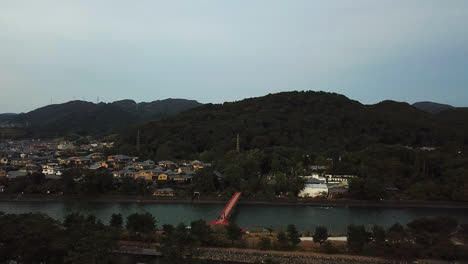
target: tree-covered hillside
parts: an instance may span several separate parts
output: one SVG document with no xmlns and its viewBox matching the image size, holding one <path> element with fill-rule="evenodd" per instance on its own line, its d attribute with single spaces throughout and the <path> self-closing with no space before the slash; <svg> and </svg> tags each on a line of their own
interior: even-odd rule
<svg viewBox="0 0 468 264">
<path fill-rule="evenodd" d="M 105 135 L 118 132 L 123 127 L 140 122 L 151 120 L 157 120 L 202 105 L 196 101 L 180 99 L 165 99 L 167 100 L 156 101 L 148 103 L 136 103 L 131 100 L 126 100 L 109 103 L 103 103 L 95 104 L 90 102 L 80 101 L 73 101 L 61 104 L 49 105 L 27 113 L 6 116 L 2 118 L 3 123 L 14 124 L 21 127 L 30 137 L 39 137 L 62 136 L 70 134 L 77 134 L 85 136 L 90 135 Z"/>
<path fill-rule="evenodd" d="M 217 185 L 210 172 L 202 172 L 195 180 L 197 188 L 207 191 L 224 190 L 240 190 L 252 197 L 269 197 L 277 193 L 296 193 L 301 184 L 296 176 L 310 173 L 310 164 L 330 165 L 328 173 L 356 175 L 360 177 L 351 183 L 349 196 L 359 199 L 378 199 L 389 195 L 405 199 L 468 200 L 468 158 L 466 154 L 468 143 L 468 112 L 464 109 L 452 109 L 434 115 L 420 110 L 406 103 L 387 101 L 374 105 L 364 105 L 337 94 L 318 92 L 287 92 L 216 105 L 209 104 L 160 121 L 154 121 L 127 128 L 120 134 L 119 151 L 157 160 L 164 159 L 200 159 L 214 163 L 215 169 L 224 175 L 223 186 Z M 141 152 L 136 154 L 136 131 L 140 131 Z M 384 195 L 385 186 L 397 188 L 398 192 Z M 240 139 L 240 153 L 235 152 L 237 133 Z M 270 186 L 267 175 L 274 177 L 276 184 Z"/>
<path fill-rule="evenodd" d="M 425 101 L 427 102 L 417 102 L 413 104 L 413 106 L 421 110 L 431 113 L 435 114 L 446 110 L 453 109 L 454 107 L 450 105 L 437 103 L 433 102 L 429 102 Z"/>
<path fill-rule="evenodd" d="M 374 105 L 364 105 L 337 94 L 321 92 L 286 92 L 222 104 L 209 104 L 161 121 L 156 121 L 128 128 L 121 135 L 121 142 L 123 147 L 130 150 L 136 144 L 136 134 L 139 129 L 143 154 L 153 156 L 160 152 L 169 152 L 171 157 L 182 158 L 207 151 L 226 152 L 235 148 L 236 134 L 240 135 L 241 150 L 276 146 L 287 147 L 297 147 L 310 152 L 321 152 L 331 150 L 356 151 L 378 143 L 391 145 L 396 144 L 419 147 L 426 146 L 454 146 L 461 147 L 468 144 L 468 125 L 463 117 L 467 114 L 459 110 L 449 110 L 461 112 L 450 113 L 442 112 L 435 116 L 420 110 L 406 103 L 387 101 Z"/>
</svg>

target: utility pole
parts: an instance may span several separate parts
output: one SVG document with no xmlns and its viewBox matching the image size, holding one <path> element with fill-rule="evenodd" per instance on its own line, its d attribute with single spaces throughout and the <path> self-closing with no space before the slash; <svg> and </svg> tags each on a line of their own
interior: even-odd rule
<svg viewBox="0 0 468 264">
<path fill-rule="evenodd" d="M 138 155 L 140 152 L 140 130 L 138 130 L 137 133 L 137 140 L 136 145 Z"/>
</svg>

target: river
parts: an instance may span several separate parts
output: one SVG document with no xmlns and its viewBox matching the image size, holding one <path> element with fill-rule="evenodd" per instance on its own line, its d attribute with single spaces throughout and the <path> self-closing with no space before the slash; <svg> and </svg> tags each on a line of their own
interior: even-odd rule
<svg viewBox="0 0 468 264">
<path fill-rule="evenodd" d="M 316 226 L 321 225 L 327 227 L 332 234 L 344 234 L 348 224 L 360 224 L 370 227 L 373 223 L 387 227 L 396 222 L 405 224 L 417 217 L 428 216 L 449 216 L 454 217 L 461 223 L 468 223 L 468 209 L 426 208 L 397 208 L 357 207 L 330 207 L 296 206 L 252 205 L 240 204 L 236 208 L 232 219 L 242 227 L 253 231 L 272 226 L 276 230 L 285 229 L 288 224 L 295 224 L 300 231 L 305 232 L 314 230 Z M 107 224 L 113 213 L 120 213 L 124 216 L 137 212 L 148 212 L 156 217 L 158 225 L 183 223 L 188 224 L 194 220 L 203 219 L 207 221 L 214 220 L 225 206 L 221 204 L 168 204 L 121 202 L 57 202 L 43 201 L 39 202 L 19 201 L 12 202 L 0 201 L 0 211 L 7 213 L 41 212 L 61 221 L 65 215 L 74 212 L 79 212 L 83 214 L 93 214 Z"/>
</svg>

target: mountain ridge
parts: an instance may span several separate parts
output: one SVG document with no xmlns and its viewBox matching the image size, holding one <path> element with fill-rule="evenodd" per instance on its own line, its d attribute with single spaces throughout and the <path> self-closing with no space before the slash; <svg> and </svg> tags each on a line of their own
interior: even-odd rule
<svg viewBox="0 0 468 264">
<path fill-rule="evenodd" d="M 420 101 L 422 102 L 417 102 L 413 104 L 412 105 L 417 108 L 424 111 L 434 114 L 440 113 L 440 112 L 451 109 L 455 108 L 455 107 L 451 105 L 428 101 Z"/>
<path fill-rule="evenodd" d="M 261 97 L 249 98 L 239 101 L 220 104 L 208 104 L 159 121 L 151 121 L 124 129 L 121 135 L 121 144 L 128 150 L 135 145 L 136 130 L 140 130 L 142 148 L 148 154 L 157 156 L 158 150 L 169 150 L 171 157 L 181 158 L 208 151 L 225 152 L 235 147 L 235 136 L 239 133 L 243 147 L 247 149 L 279 146 L 304 148 L 309 150 L 323 151 L 329 149 L 357 150 L 373 144 L 398 144 L 412 146 L 440 146 L 454 140 L 456 144 L 463 144 L 464 140 L 465 122 L 459 118 L 464 113 L 459 110 L 447 113 L 430 114 L 409 104 L 387 100 L 373 105 L 364 105 L 341 94 L 309 91 L 303 92 L 296 91 L 271 94 Z M 449 127 L 457 122 L 459 131 Z M 449 129 L 443 119 L 448 119 Z"/>
<path fill-rule="evenodd" d="M 160 119 L 202 105 L 195 100 L 177 99 L 165 99 L 148 102 L 137 103 L 132 100 L 122 100 L 109 103 L 94 103 L 86 101 L 76 100 L 60 104 L 54 104 L 41 107 L 29 112 L 11 115 L 0 115 L 0 124 L 3 128 L 8 127 L 13 127 L 17 129 L 22 129 L 27 131 L 26 135 L 37 137 L 63 136 L 69 134 L 76 134 L 84 136 L 91 135 L 104 135 L 117 132 L 124 127 L 133 124 L 153 119 Z"/>
</svg>

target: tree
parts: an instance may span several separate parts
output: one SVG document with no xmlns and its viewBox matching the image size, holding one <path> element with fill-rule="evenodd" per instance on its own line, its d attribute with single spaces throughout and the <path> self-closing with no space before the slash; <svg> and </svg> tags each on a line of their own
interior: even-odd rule
<svg viewBox="0 0 468 264">
<path fill-rule="evenodd" d="M 285 232 L 281 231 L 277 233 L 277 241 L 280 249 L 284 249 L 288 247 L 288 239 Z"/>
<path fill-rule="evenodd" d="M 288 239 L 293 247 L 295 247 L 301 242 L 299 233 L 298 232 L 295 225 L 291 224 L 287 226 L 287 235 Z"/>
<path fill-rule="evenodd" d="M 217 178 L 212 168 L 208 167 L 209 168 L 205 168 L 197 170 L 192 180 L 193 181 L 194 189 L 203 193 L 207 193 L 214 192 L 216 189 L 215 181 L 216 183 L 217 179 Z"/>
<path fill-rule="evenodd" d="M 366 200 L 377 200 L 381 198 L 384 194 L 384 188 L 382 184 L 377 180 L 373 178 L 358 178 L 350 181 L 349 186 L 349 193 L 352 198 Z"/>
<path fill-rule="evenodd" d="M 274 230 L 273 226 L 270 226 L 265 229 L 269 232 L 270 236 Z"/>
<path fill-rule="evenodd" d="M 160 244 L 158 248 L 162 255 L 171 260 L 171 263 L 187 263 L 184 261 L 191 261 L 189 260 L 200 253 L 197 249 L 196 251 L 193 237 L 188 232 L 184 224 L 180 223 L 176 228 L 170 225 L 164 225 L 164 231 L 163 235 L 160 240 Z"/>
<path fill-rule="evenodd" d="M 45 175 L 42 173 L 37 172 L 33 173 L 29 176 L 32 182 L 32 184 L 37 185 L 43 184 L 45 180 Z"/>
<path fill-rule="evenodd" d="M 110 222 L 110 226 L 116 228 L 121 229 L 123 225 L 123 218 L 121 214 L 114 214 L 116 213 L 112 214 Z"/>
<path fill-rule="evenodd" d="M 261 237 L 260 240 L 259 244 L 259 248 L 263 250 L 268 250 L 272 248 L 270 247 L 272 247 L 270 238 L 266 237 Z"/>
<path fill-rule="evenodd" d="M 404 228 L 401 224 L 397 223 L 395 223 L 388 229 L 387 234 L 388 242 L 393 245 L 399 245 L 403 243 L 407 238 L 407 236 L 406 232 Z"/>
<path fill-rule="evenodd" d="M 230 239 L 233 245 L 234 241 L 240 240 L 242 237 L 242 230 L 238 225 L 234 223 L 230 223 L 226 228 L 227 234 L 229 239 Z"/>
<path fill-rule="evenodd" d="M 65 171 L 62 176 L 62 180 L 64 185 L 64 193 L 69 194 L 74 194 L 76 191 L 76 187 L 75 174 L 79 173 L 78 172 L 73 170 L 68 170 L 70 171 Z"/>
<path fill-rule="evenodd" d="M 194 221 L 191 223 L 191 227 L 190 232 L 192 236 L 192 238 L 197 242 L 201 244 L 199 245 L 205 246 L 209 245 L 211 240 L 211 229 L 204 220 L 197 220 L 199 221 Z"/>
<path fill-rule="evenodd" d="M 315 229 L 315 231 L 313 237 L 313 241 L 316 243 L 322 244 L 324 242 L 328 239 L 328 231 L 326 227 L 321 226 L 317 226 Z"/>
<path fill-rule="evenodd" d="M 127 218 L 126 229 L 131 232 L 136 233 L 151 233 L 155 231 L 156 227 L 156 219 L 150 213 L 146 213 L 138 214 L 140 213 L 136 213 L 129 215 Z"/>
<path fill-rule="evenodd" d="M 65 257 L 66 263 L 78 264 L 81 263 L 106 263 L 111 253 L 115 247 L 114 232 L 104 225 L 93 215 L 86 217 L 83 216 L 78 213 L 74 213 L 65 217 L 64 223 L 65 231 L 65 243 L 67 252 Z"/>
<path fill-rule="evenodd" d="M 382 226 L 374 225 L 372 229 L 372 237 L 374 242 L 378 245 L 382 245 L 385 243 L 386 237 L 386 232 L 384 228 Z"/>
<path fill-rule="evenodd" d="M 415 239 L 416 242 L 428 248 L 432 247 L 436 244 L 441 244 L 445 240 L 450 240 L 450 234 L 456 230 L 458 226 L 458 222 L 456 219 L 449 217 L 439 217 L 431 218 L 424 217 L 415 219 L 409 223 L 407 225 L 411 234 Z"/>
<path fill-rule="evenodd" d="M 59 222 L 45 215 L 28 213 L 29 214 L 8 214 L 0 215 L 0 263 L 8 263 L 12 261 L 19 263 L 47 263 L 59 260 L 63 253 L 63 249 L 60 244 L 55 243 L 58 237 L 62 237 L 63 233 L 60 228 Z"/>
<path fill-rule="evenodd" d="M 365 229 L 364 226 L 360 225 L 354 225 L 352 224 L 348 226 L 347 231 L 347 241 L 348 247 L 351 251 L 355 253 L 359 253 L 363 251 L 364 246 L 368 243 L 370 235 Z"/>
<path fill-rule="evenodd" d="M 174 232 L 175 228 L 173 225 L 168 224 L 164 224 L 163 226 L 163 230 L 164 234 L 170 234 Z"/>
</svg>

